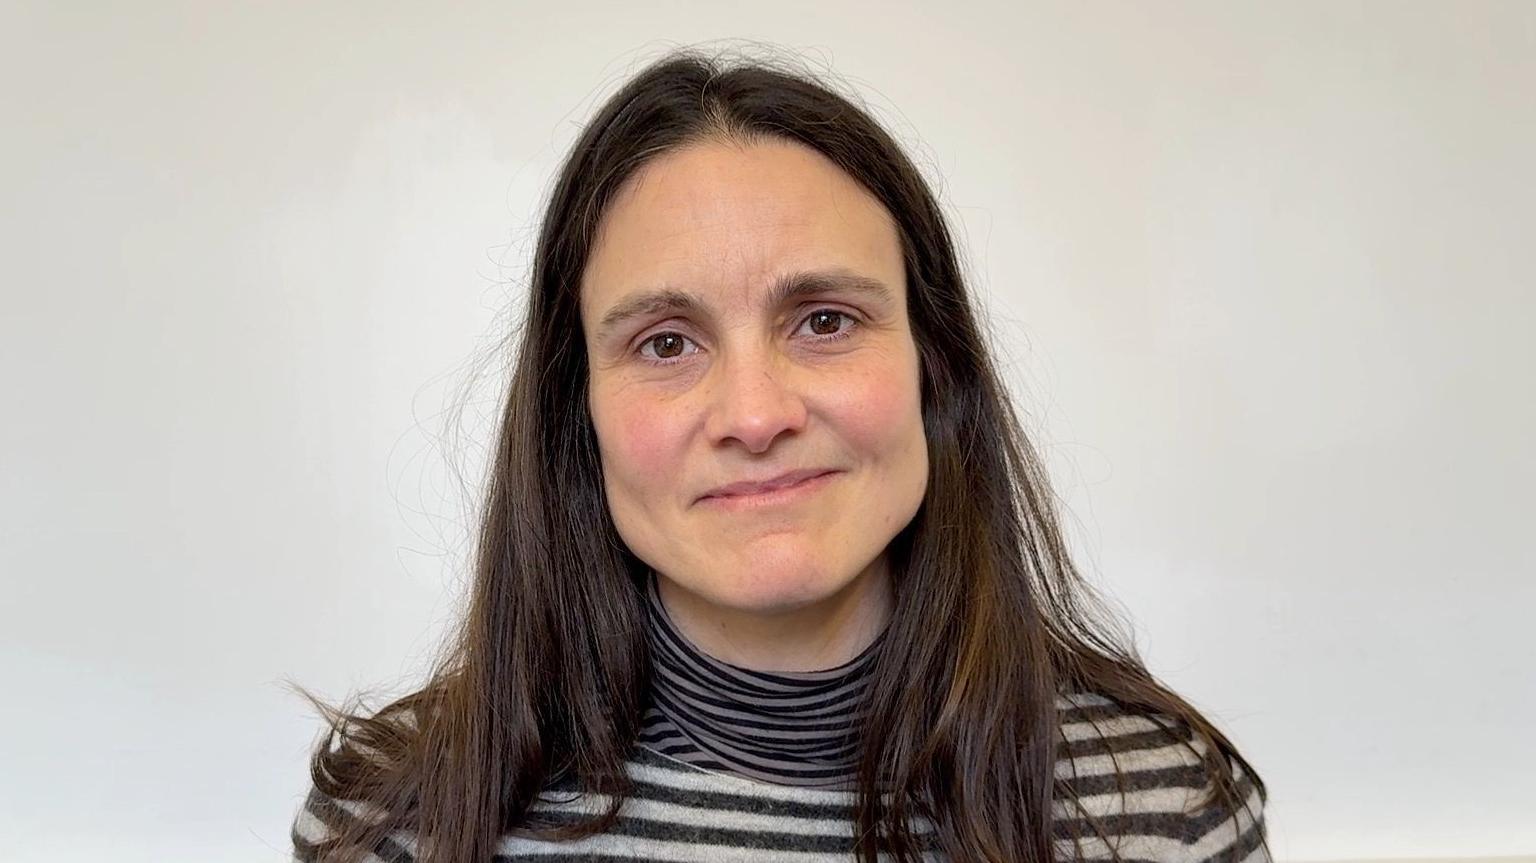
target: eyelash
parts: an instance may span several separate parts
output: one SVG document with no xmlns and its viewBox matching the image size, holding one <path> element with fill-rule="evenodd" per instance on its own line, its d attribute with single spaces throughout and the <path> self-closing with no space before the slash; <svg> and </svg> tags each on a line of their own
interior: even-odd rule
<svg viewBox="0 0 1536 863">
<path fill-rule="evenodd" d="M 821 344 L 848 338 L 864 323 L 856 316 L 841 309 L 829 308 L 816 308 L 801 319 L 801 325 L 815 316 L 825 313 L 837 314 L 853 324 L 836 334 L 813 337 L 813 341 Z M 641 354 L 642 361 L 653 366 L 667 366 L 679 363 L 689 358 L 687 354 L 665 359 L 648 359 Z M 685 339 L 689 337 L 671 330 L 663 330 L 652 334 L 643 339 L 636 350 L 637 354 L 662 335 L 676 335 Z"/>
</svg>

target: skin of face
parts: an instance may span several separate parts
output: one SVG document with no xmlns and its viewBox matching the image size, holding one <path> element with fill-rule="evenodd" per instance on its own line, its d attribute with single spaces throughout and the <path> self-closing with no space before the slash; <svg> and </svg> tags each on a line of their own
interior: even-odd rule
<svg viewBox="0 0 1536 863">
<path fill-rule="evenodd" d="M 816 670 L 847 662 L 876 636 L 889 619 L 892 602 L 887 545 L 914 517 L 927 490 L 928 456 L 921 415 L 919 356 L 906 312 L 905 272 L 897 226 L 885 206 L 822 154 L 797 143 L 772 141 L 747 145 L 705 142 L 664 153 L 631 176 L 605 211 L 581 285 L 581 315 L 590 369 L 589 408 L 598 441 L 606 499 L 618 532 L 630 550 L 654 570 L 668 615 L 696 645 L 721 660 L 763 670 Z M 757 481 L 809 467 L 836 470 L 811 490 L 779 504 L 734 508 L 699 499 L 713 488 L 736 481 Z M 770 292 L 788 273 L 823 271 L 859 274 L 886 287 L 888 298 L 834 286 L 769 304 Z M 605 327 L 609 311 L 657 288 L 695 295 L 698 308 L 664 307 Z"/>
</svg>

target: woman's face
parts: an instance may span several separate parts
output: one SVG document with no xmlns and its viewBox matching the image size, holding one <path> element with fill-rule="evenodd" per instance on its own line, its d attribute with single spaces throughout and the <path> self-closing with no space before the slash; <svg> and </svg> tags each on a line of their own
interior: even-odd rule
<svg viewBox="0 0 1536 863">
<path fill-rule="evenodd" d="M 897 229 L 887 209 L 829 160 L 803 145 L 784 142 L 740 147 L 709 142 L 673 151 L 652 161 L 625 184 L 605 214 L 581 286 L 581 314 L 591 372 L 589 403 L 600 450 L 606 498 L 619 534 L 634 554 L 697 601 L 737 613 L 764 613 L 801 608 L 832 596 L 872 573 L 887 577 L 886 546 L 917 512 L 926 490 L 928 459 L 921 417 L 918 356 L 906 313 L 906 283 Z M 709 497 L 721 485 L 761 481 L 808 469 L 828 475 L 767 495 Z"/>
</svg>

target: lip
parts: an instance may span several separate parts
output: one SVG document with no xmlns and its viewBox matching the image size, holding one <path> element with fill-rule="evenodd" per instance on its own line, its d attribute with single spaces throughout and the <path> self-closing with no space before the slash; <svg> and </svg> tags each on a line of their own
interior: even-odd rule
<svg viewBox="0 0 1536 863">
<path fill-rule="evenodd" d="M 785 501 L 825 484 L 825 480 L 839 472 L 835 469 L 815 468 L 788 472 L 766 480 L 738 482 L 716 488 L 700 498 L 699 502 L 720 505 L 760 504 Z"/>
</svg>

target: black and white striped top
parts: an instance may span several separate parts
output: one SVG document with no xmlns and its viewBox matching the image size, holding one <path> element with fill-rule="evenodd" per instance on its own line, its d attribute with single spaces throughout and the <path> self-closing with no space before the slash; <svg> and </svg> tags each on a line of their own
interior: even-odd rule
<svg viewBox="0 0 1536 863">
<path fill-rule="evenodd" d="M 849 863 L 853 858 L 853 792 L 847 783 L 854 758 L 848 733 L 880 639 L 849 663 L 822 672 L 765 674 L 725 664 L 697 650 L 669 621 L 652 587 L 649 620 L 656 672 L 642 734 L 626 765 L 636 783 L 612 831 L 582 840 L 557 843 L 508 834 L 501 839 L 496 863 L 643 860 L 706 863 Z M 1272 863 L 1260 844 L 1264 800 L 1246 774 L 1232 765 L 1249 808 L 1236 815 L 1216 807 L 1196 813 L 1190 810 L 1212 782 L 1194 752 L 1170 739 L 1159 725 L 1093 693 L 1074 693 L 1057 698 L 1065 740 L 1055 774 L 1076 795 L 1054 801 L 1057 859 L 1110 859 L 1110 842 L 1126 863 Z M 333 834 L 345 819 L 377 817 L 366 804 L 328 799 L 313 788 L 293 823 L 294 860 L 313 863 L 315 844 Z M 601 811 L 607 798 L 582 793 L 569 780 L 549 786 L 532 808 L 544 823 Z M 368 863 L 411 863 L 417 858 L 415 837 L 398 830 Z M 1099 838 L 1081 821 L 1084 812 L 1092 814 L 1109 840 Z M 933 837 L 932 825 L 919 819 L 911 826 L 920 837 Z M 1126 785 L 1123 797 L 1116 785 L 1116 764 Z M 930 850 L 924 860 L 942 863 L 945 858 Z M 1190 747 L 1203 754 L 1204 744 L 1186 737 Z"/>
<path fill-rule="evenodd" d="M 648 630 L 653 666 L 650 700 L 638 742 L 661 753 L 704 768 L 773 783 L 810 787 L 852 788 L 858 752 L 855 733 L 862 715 L 858 710 L 887 629 L 851 661 L 830 669 L 807 672 L 762 672 L 722 662 L 699 649 L 675 626 L 662 603 L 653 573 L 647 591 Z"/>
</svg>

